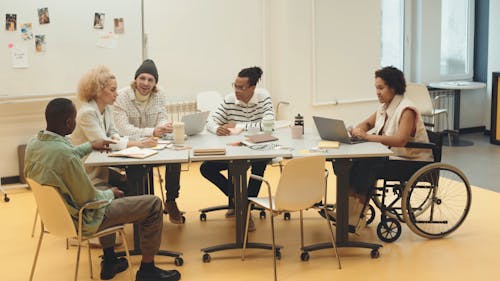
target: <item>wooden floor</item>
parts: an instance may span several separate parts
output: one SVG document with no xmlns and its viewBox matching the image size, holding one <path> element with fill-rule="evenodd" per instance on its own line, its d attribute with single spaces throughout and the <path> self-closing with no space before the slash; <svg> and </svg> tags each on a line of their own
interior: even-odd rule
<svg viewBox="0 0 500 281">
<path fill-rule="evenodd" d="M 402 235 L 397 242 L 388 244 L 378 241 L 375 231 L 378 218 L 358 236 L 350 236 L 356 240 L 383 243 L 380 259 L 371 259 L 367 249 L 339 249 L 343 268 L 339 271 L 331 249 L 311 253 L 309 262 L 300 262 L 300 243 L 298 214 L 292 214 L 292 221 L 284 221 L 281 216 L 276 219 L 278 243 L 283 245 L 282 258 L 278 263 L 278 280 L 318 280 L 324 278 L 333 280 L 494 280 L 499 266 L 497 251 L 500 247 L 500 227 L 498 221 L 500 194 L 474 186 L 472 205 L 468 218 L 461 227 L 447 238 L 435 240 L 424 239 L 413 233 L 404 225 Z M 182 172 L 181 193 L 178 203 L 186 213 L 186 225 L 172 225 L 165 216 L 162 249 L 183 251 L 184 265 L 176 268 L 182 273 L 182 280 L 273 280 L 271 251 L 249 250 L 245 261 L 240 260 L 240 251 L 236 250 L 213 253 L 211 263 L 203 263 L 200 248 L 232 241 L 234 233 L 234 219 L 224 219 L 224 211 L 209 213 L 206 223 L 200 221 L 197 209 L 225 202 L 225 198 L 199 175 L 197 164 L 191 164 L 189 172 Z M 34 239 L 30 236 L 35 210 L 34 198 L 28 189 L 9 189 L 9 195 L 12 200 L 8 203 L 0 202 L 0 280 L 13 281 L 28 280 L 38 236 L 39 225 Z M 76 249 L 72 247 L 66 251 L 64 239 L 45 235 L 34 280 L 68 281 L 73 278 Z M 314 211 L 307 211 L 305 222 L 306 243 L 328 241 L 327 225 Z M 255 215 L 257 230 L 249 236 L 251 241 L 270 241 L 270 219 L 260 220 Z M 87 255 L 83 251 L 80 263 L 79 280 L 90 280 Z M 157 257 L 156 263 L 164 268 L 175 268 L 172 257 Z M 92 249 L 95 276 L 98 281 L 100 249 Z M 277 168 L 268 168 L 265 176 L 275 182 L 279 175 Z M 140 257 L 133 257 L 134 277 L 140 261 Z M 116 276 L 114 280 L 128 280 L 128 275 L 123 273 Z M 334 177 L 330 176 L 329 184 L 335 191 Z M 132 230 L 128 228 L 129 240 L 131 246 Z"/>
</svg>

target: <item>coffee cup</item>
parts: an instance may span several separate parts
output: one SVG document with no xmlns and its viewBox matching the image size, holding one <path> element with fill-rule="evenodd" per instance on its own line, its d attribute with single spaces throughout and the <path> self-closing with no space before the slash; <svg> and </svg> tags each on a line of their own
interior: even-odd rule
<svg viewBox="0 0 500 281">
<path fill-rule="evenodd" d="M 303 127 L 299 125 L 293 125 L 295 126 L 290 126 L 291 136 L 292 139 L 301 139 L 303 137 L 302 130 Z"/>
<path fill-rule="evenodd" d="M 173 126 L 174 144 L 183 144 L 184 142 L 184 138 L 185 132 L 184 123 L 182 122 L 175 122 L 174 121 Z"/>
</svg>

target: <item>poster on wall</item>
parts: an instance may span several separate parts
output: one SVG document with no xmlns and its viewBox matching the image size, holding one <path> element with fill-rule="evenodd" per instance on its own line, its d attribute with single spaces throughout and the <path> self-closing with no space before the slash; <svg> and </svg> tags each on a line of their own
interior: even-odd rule
<svg viewBox="0 0 500 281">
<path fill-rule="evenodd" d="M 21 25 L 21 29 L 20 27 L 21 33 L 21 38 L 24 40 L 29 40 L 33 39 L 32 24 L 33 23 L 24 23 L 22 24 Z"/>
<path fill-rule="evenodd" d="M 45 35 L 35 35 L 35 51 L 38 53 L 45 52 L 46 50 L 46 39 Z"/>
<path fill-rule="evenodd" d="M 13 47 L 15 48 L 11 48 L 11 57 L 12 67 L 15 68 L 27 68 L 29 67 L 27 51 L 27 47 Z"/>
<path fill-rule="evenodd" d="M 104 23 L 105 15 L 104 13 L 100 13 L 96 12 L 94 16 L 94 25 L 93 23 L 94 29 L 103 29 L 104 27 Z"/>
<path fill-rule="evenodd" d="M 16 31 L 17 29 L 17 14 L 6 14 L 6 31 Z"/>
<path fill-rule="evenodd" d="M 122 18 L 114 18 L 114 33 L 117 34 L 123 34 L 124 32 L 124 19 Z"/>
<path fill-rule="evenodd" d="M 38 8 L 38 12 L 39 24 L 41 25 L 50 23 L 50 21 L 49 12 L 47 7 L 43 8 Z"/>
</svg>

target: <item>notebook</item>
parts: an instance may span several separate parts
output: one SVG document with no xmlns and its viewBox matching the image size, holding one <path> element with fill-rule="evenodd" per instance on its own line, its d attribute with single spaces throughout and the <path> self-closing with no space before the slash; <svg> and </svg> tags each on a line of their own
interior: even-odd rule
<svg viewBox="0 0 500 281">
<path fill-rule="evenodd" d="M 351 138 L 346 128 L 343 120 L 334 119 L 316 116 L 313 116 L 313 119 L 321 139 L 331 141 L 337 141 L 342 143 L 351 144 L 357 143 L 364 142 L 364 140 L 357 139 L 355 138 Z"/>
<path fill-rule="evenodd" d="M 108 154 L 108 156 L 115 157 L 123 157 L 136 158 L 143 159 L 141 158 L 146 158 L 155 154 L 159 152 L 156 150 L 145 148 L 140 148 L 136 146 L 134 146 L 125 149 Z"/>
<path fill-rule="evenodd" d="M 278 138 L 268 134 L 259 134 L 255 135 L 249 136 L 248 135 L 247 140 L 253 143 L 259 143 L 273 141 L 278 140 Z"/>
<path fill-rule="evenodd" d="M 224 148 L 198 148 L 193 150 L 193 154 L 196 156 L 213 155 L 225 155 L 226 153 L 226 149 Z"/>
<path fill-rule="evenodd" d="M 209 115 L 210 111 L 202 111 L 204 112 L 199 112 L 191 114 L 185 115 L 181 118 L 181 120 L 184 124 L 185 130 L 185 134 L 189 136 L 197 134 L 203 131 L 204 128 L 206 124 L 207 119 Z"/>
</svg>

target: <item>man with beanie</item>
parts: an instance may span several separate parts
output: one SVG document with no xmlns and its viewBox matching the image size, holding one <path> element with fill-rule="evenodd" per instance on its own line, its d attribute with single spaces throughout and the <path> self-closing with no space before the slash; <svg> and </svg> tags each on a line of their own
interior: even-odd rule
<svg viewBox="0 0 500 281">
<path fill-rule="evenodd" d="M 157 196 L 149 195 L 123 197 L 123 192 L 115 187 L 105 190 L 99 190 L 93 185 L 84 168 L 81 158 L 89 154 L 93 149 L 100 150 L 106 150 L 111 142 L 101 139 L 83 143 L 74 147 L 65 136 L 73 132 L 76 125 L 76 108 L 71 100 L 64 98 L 56 98 L 49 102 L 45 111 L 46 129 L 41 131 L 29 141 L 26 150 L 24 172 L 25 177 L 31 178 L 41 184 L 54 186 L 61 195 L 76 225 L 78 221 L 78 210 L 86 203 L 98 200 L 110 200 L 109 205 L 95 211 L 85 212 L 82 228 L 83 234 L 91 234 L 116 225 L 128 223 L 137 223 L 139 228 L 142 258 L 140 267 L 136 275 L 136 281 L 176 281 L 180 279 L 180 273 L 176 270 L 164 270 L 155 266 L 154 257 L 160 247 L 163 222 L 162 206 L 161 201 Z M 114 250 L 115 242 L 115 234 L 99 237 L 103 250 L 103 257 L 100 276 L 102 280 L 108 280 L 114 278 L 116 274 L 124 271 L 129 267 L 126 259 L 117 257 Z"/>
<path fill-rule="evenodd" d="M 135 73 L 134 80 L 129 86 L 119 91 L 119 94 L 114 104 L 114 114 L 115 124 L 121 135 L 128 136 L 132 139 L 138 139 L 151 136 L 160 137 L 166 133 L 170 133 L 173 131 L 171 122 L 167 122 L 166 101 L 166 97 L 163 91 L 157 85 L 159 77 L 155 63 L 151 60 L 147 58 L 139 67 Z M 166 182 L 166 193 L 165 212 L 169 214 L 170 221 L 175 224 L 181 224 L 185 222 L 181 212 L 177 207 L 176 200 L 179 194 L 180 184 L 180 176 L 181 164 L 166 164 L 165 176 Z"/>
</svg>

